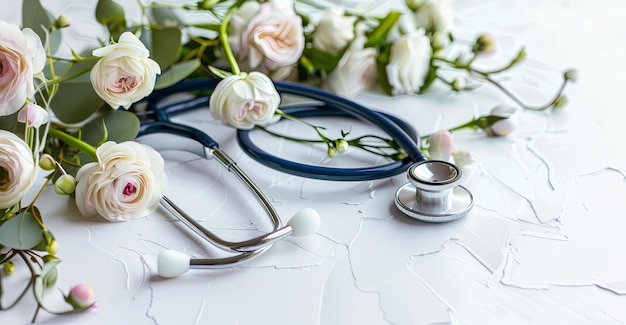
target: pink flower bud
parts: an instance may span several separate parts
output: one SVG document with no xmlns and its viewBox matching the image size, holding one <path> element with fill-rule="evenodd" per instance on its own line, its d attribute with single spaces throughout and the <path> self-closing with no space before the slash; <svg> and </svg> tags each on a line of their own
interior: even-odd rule
<svg viewBox="0 0 626 325">
<path fill-rule="evenodd" d="M 452 134 L 447 130 L 440 130 L 435 132 L 429 136 L 429 149 L 428 149 L 431 159 L 442 160 L 447 161 L 450 159 L 451 155 L 454 150 L 454 142 Z"/>
<path fill-rule="evenodd" d="M 38 105 L 32 103 L 28 103 L 19 113 L 17 118 L 18 122 L 28 124 L 26 125 L 38 128 L 43 124 L 48 122 L 49 118 L 49 114 L 45 109 Z"/>
<path fill-rule="evenodd" d="M 518 107 L 506 106 L 498 106 L 493 109 L 490 113 L 491 116 L 496 116 L 502 118 L 491 125 L 487 130 L 490 135 L 497 136 L 505 136 L 510 134 L 514 132 L 518 127 L 520 123 L 520 115 Z"/>
<path fill-rule="evenodd" d="M 66 298 L 66 301 L 71 304 L 75 308 L 86 308 L 94 305 L 95 301 L 95 296 L 93 290 L 90 286 L 84 284 L 80 284 L 71 288 L 69 294 Z"/>
</svg>

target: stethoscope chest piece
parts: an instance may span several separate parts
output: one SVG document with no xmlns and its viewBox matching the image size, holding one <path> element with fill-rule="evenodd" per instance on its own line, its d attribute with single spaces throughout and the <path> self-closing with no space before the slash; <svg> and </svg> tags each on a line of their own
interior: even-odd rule
<svg viewBox="0 0 626 325">
<path fill-rule="evenodd" d="M 456 220 L 466 215 L 473 206 L 473 197 L 470 191 L 459 184 L 462 176 L 459 168 L 452 164 L 445 161 L 427 160 L 412 165 L 407 172 L 408 183 L 399 188 L 395 197 L 395 203 L 398 209 L 409 217 L 422 221 L 439 223 Z"/>
</svg>

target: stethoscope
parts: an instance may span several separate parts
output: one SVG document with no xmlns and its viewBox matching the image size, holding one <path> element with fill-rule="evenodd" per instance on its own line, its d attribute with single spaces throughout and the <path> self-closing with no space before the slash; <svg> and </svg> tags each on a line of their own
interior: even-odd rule
<svg viewBox="0 0 626 325">
<path fill-rule="evenodd" d="M 461 185 L 462 173 L 458 167 L 446 161 L 426 159 L 419 147 L 419 138 L 414 128 L 404 121 L 391 115 L 369 109 L 352 101 L 319 89 L 296 83 L 275 81 L 275 87 L 280 94 L 293 95 L 315 100 L 316 104 L 304 104 L 281 108 L 284 113 L 300 118 L 339 116 L 355 118 L 369 123 L 387 133 L 408 156 L 404 159 L 377 166 L 358 168 L 340 168 L 309 165 L 283 159 L 261 149 L 251 139 L 249 130 L 237 130 L 237 140 L 243 151 L 259 163 L 282 172 L 298 176 L 323 180 L 340 181 L 365 181 L 390 177 L 406 172 L 409 182 L 401 186 L 396 192 L 394 202 L 399 211 L 410 217 L 421 221 L 438 223 L 456 220 L 466 215 L 473 206 L 473 197 L 470 191 Z M 265 195 L 209 135 L 195 128 L 171 121 L 171 116 L 199 108 L 207 108 L 210 93 L 172 103 L 164 104 L 166 98 L 179 93 L 204 92 L 215 88 L 219 79 L 197 79 L 184 81 L 165 89 L 155 92 L 146 99 L 147 109 L 138 113 L 141 125 L 138 137 L 156 133 L 167 133 L 179 136 L 175 139 L 143 138 L 139 140 L 159 150 L 183 150 L 193 152 L 207 159 L 214 158 L 225 168 L 236 176 L 247 187 L 264 209 L 273 226 L 271 231 L 263 235 L 241 242 L 226 241 L 205 228 L 166 197 L 161 200 L 161 205 L 165 210 L 212 244 L 235 255 L 229 257 L 192 259 L 184 253 L 168 250 L 159 253 L 157 264 L 159 275 L 166 277 L 174 277 L 186 272 L 190 268 L 228 268 L 242 263 L 265 252 L 276 242 L 289 236 L 302 236 L 315 233 L 319 227 L 319 215 L 312 209 L 304 209 L 295 214 L 286 226 L 282 226 L 280 218 Z"/>
</svg>

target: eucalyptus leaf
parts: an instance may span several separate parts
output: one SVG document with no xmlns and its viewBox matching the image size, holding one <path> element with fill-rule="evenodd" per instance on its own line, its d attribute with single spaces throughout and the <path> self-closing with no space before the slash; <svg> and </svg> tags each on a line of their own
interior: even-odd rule
<svg viewBox="0 0 626 325">
<path fill-rule="evenodd" d="M 46 41 L 46 32 L 49 28 L 52 22 L 48 13 L 41 4 L 39 0 L 23 0 L 22 9 L 22 22 L 23 28 L 30 28 L 39 36 L 42 41 Z"/>
<path fill-rule="evenodd" d="M 190 75 L 198 69 L 200 65 L 200 61 L 197 59 L 194 59 L 182 62 L 173 65 L 159 77 L 156 82 L 155 89 L 162 89 L 171 86 L 184 79 Z"/>
<path fill-rule="evenodd" d="M 43 297 L 44 291 L 47 287 L 51 271 L 52 272 L 58 272 L 56 268 L 57 266 L 62 260 L 58 259 L 54 259 L 49 261 L 45 263 L 39 276 L 36 277 L 34 283 L 34 293 L 35 297 L 39 303 L 43 303 Z"/>
<path fill-rule="evenodd" d="M 184 24 L 176 12 L 176 9 L 167 7 L 156 7 L 150 9 L 150 13 L 155 23 L 160 26 L 169 27 L 180 27 Z"/>
<path fill-rule="evenodd" d="M 139 128 L 139 120 L 135 114 L 124 110 L 113 110 L 109 109 L 104 114 L 86 124 L 82 129 L 82 140 L 95 147 L 101 141 L 104 134 L 104 127 L 105 125 L 108 135 L 107 141 L 123 142 L 133 140 L 136 138 Z"/>
<path fill-rule="evenodd" d="M 0 244 L 18 250 L 26 250 L 31 249 L 36 246 L 43 240 L 43 231 L 33 215 L 34 212 L 41 221 L 38 208 L 33 207 L 33 209 L 25 208 L 10 219 L 0 225 Z"/>
<path fill-rule="evenodd" d="M 171 65 L 179 58 L 181 51 L 181 43 L 182 31 L 177 27 L 167 27 L 169 28 L 155 29 L 151 29 L 151 44 L 152 48 L 151 55 L 154 60 L 160 65 L 161 69 L 166 69 Z"/>
<path fill-rule="evenodd" d="M 67 82 L 60 86 L 57 93 L 51 103 L 51 108 L 58 119 L 65 123 L 72 124 L 82 122 L 98 110 L 104 103 L 95 92 L 90 82 L 76 83 Z"/>
<path fill-rule="evenodd" d="M 117 39 L 119 35 L 123 32 L 126 26 L 124 8 L 120 4 L 115 1 L 111 0 L 99 0 L 96 9 L 96 17 L 97 21 L 107 26 L 108 29 L 111 35 L 114 39 Z"/>
</svg>

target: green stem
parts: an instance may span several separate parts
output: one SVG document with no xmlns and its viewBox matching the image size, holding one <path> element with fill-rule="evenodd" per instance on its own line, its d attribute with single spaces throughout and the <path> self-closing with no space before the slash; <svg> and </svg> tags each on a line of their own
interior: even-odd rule
<svg viewBox="0 0 626 325">
<path fill-rule="evenodd" d="M 477 127 L 477 119 L 473 118 L 473 119 L 463 124 L 453 127 L 447 130 L 451 133 L 462 129 L 469 128 L 476 129 Z M 424 135 L 419 138 L 424 141 L 429 139 L 430 135 Z"/>
<path fill-rule="evenodd" d="M 228 38 L 227 28 L 231 17 L 235 9 L 237 9 L 246 0 L 238 0 L 234 5 L 229 8 L 222 21 L 220 25 L 219 34 L 219 38 L 224 50 L 225 55 L 230 66 L 233 74 L 237 75 L 241 72 L 237 62 L 233 54 L 229 43 Z"/>
<path fill-rule="evenodd" d="M 96 154 L 96 149 L 92 146 L 85 142 L 81 140 L 62 131 L 58 130 L 54 128 L 50 128 L 49 133 L 50 137 L 55 137 L 71 146 L 75 147 L 89 156 L 94 161 L 98 161 L 98 158 Z"/>
<path fill-rule="evenodd" d="M 49 86 L 59 84 L 66 81 L 76 78 L 88 72 L 93 68 L 91 67 L 87 67 L 73 74 L 63 77 L 59 78 L 55 78 L 51 80 L 46 84 Z"/>
</svg>

